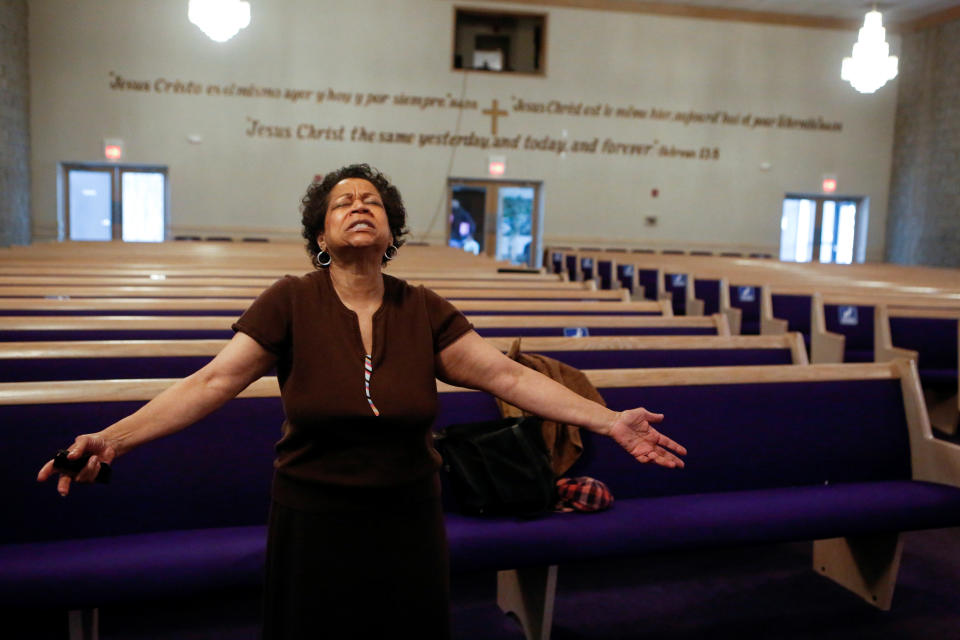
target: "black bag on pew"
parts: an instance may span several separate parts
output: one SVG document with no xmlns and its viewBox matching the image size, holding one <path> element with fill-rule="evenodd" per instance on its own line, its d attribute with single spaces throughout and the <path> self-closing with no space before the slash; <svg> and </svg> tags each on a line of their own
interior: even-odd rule
<svg viewBox="0 0 960 640">
<path fill-rule="evenodd" d="M 442 456 L 450 487 L 459 510 L 470 515 L 506 515 L 530 517 L 552 511 L 556 501 L 555 480 L 547 450 L 541 432 L 541 419 L 526 416 L 492 421 L 450 425 L 435 436 L 435 443 Z"/>
</svg>

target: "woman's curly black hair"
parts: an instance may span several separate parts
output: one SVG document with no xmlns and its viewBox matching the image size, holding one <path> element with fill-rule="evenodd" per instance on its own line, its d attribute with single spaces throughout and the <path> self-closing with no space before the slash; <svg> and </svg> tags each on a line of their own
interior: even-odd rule
<svg viewBox="0 0 960 640">
<path fill-rule="evenodd" d="M 317 241 L 317 235 L 325 230 L 325 220 L 330 193 L 335 185 L 346 178 L 357 178 L 366 180 L 373 184 L 379 193 L 383 202 L 394 244 L 398 248 L 404 244 L 404 237 L 408 232 L 406 225 L 406 211 L 399 191 L 380 171 L 365 164 L 352 164 L 325 175 L 321 181 L 311 184 L 301 202 L 302 235 L 306 242 L 306 249 L 314 262 L 320 250 Z M 384 257 L 382 264 L 388 262 Z"/>
</svg>

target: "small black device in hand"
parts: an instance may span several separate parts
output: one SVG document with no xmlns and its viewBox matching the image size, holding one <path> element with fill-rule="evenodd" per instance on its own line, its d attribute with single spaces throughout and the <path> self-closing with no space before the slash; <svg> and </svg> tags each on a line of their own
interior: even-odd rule
<svg viewBox="0 0 960 640">
<path fill-rule="evenodd" d="M 83 455 L 75 459 L 68 458 L 68 450 L 62 449 L 58 450 L 54 458 L 54 469 L 64 472 L 74 474 L 80 472 L 87 464 L 91 456 L 89 455 Z M 94 481 L 105 484 L 110 482 L 112 471 L 110 464 L 100 461 L 100 469 Z"/>
</svg>

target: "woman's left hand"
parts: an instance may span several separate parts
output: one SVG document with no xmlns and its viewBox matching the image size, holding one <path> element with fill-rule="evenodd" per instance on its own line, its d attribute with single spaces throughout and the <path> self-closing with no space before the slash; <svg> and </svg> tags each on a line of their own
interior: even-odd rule
<svg viewBox="0 0 960 640">
<path fill-rule="evenodd" d="M 637 408 L 619 413 L 608 434 L 629 453 L 641 463 L 651 462 L 670 468 L 682 468 L 685 463 L 676 455 L 686 455 L 687 452 L 685 448 L 657 431 L 651 424 L 663 421 L 663 415 L 650 412 L 642 408 Z"/>
</svg>

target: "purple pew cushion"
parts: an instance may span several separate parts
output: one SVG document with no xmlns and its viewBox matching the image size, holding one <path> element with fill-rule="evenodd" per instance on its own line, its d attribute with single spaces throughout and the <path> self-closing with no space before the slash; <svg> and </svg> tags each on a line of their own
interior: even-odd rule
<svg viewBox="0 0 960 640">
<path fill-rule="evenodd" d="M 722 366 L 792 364 L 792 356 L 789 349 L 700 349 L 654 350 L 549 351 L 538 352 L 579 369 L 637 368 L 689 367 L 696 366 Z"/>
<path fill-rule="evenodd" d="M 960 489 L 943 485 L 908 481 L 874 482 L 691 494 L 650 498 L 616 499 L 611 510 L 588 514 L 553 514 L 536 520 L 482 519 L 450 513 L 447 517 L 453 571 L 536 566 L 663 551 L 830 538 L 953 526 L 960 524 Z"/>
<path fill-rule="evenodd" d="M 591 327 L 587 326 L 590 336 L 646 335 L 718 335 L 715 327 Z M 484 337 L 542 336 L 564 337 L 564 330 L 560 327 L 479 327 L 475 329 L 478 334 Z M 573 325 L 574 327 L 587 325 Z"/>
<path fill-rule="evenodd" d="M 106 329 L 80 330 L 0 330 L 0 342 L 23 341 L 101 340 L 138 340 L 169 339 L 231 339 L 234 333 L 229 327 L 229 319 L 224 319 L 225 328 L 221 330 L 204 330 L 200 329 L 192 330 L 157 329 L 141 330 L 110 330 Z"/>
<path fill-rule="evenodd" d="M 674 315 L 686 315 L 686 310 L 685 306 L 686 298 L 686 284 L 681 285 L 675 284 L 674 280 L 675 276 L 680 274 L 665 273 L 665 289 L 672 294 L 671 302 Z"/>
<path fill-rule="evenodd" d="M 741 334 L 750 335 L 758 335 L 760 332 L 760 287 L 753 285 L 753 299 L 741 300 L 739 293 L 741 286 L 735 286 L 731 285 L 729 288 L 731 306 L 737 308 L 741 309 Z"/>
<path fill-rule="evenodd" d="M 592 476 L 606 483 L 617 499 L 772 488 L 829 483 L 911 479 L 909 445 L 899 380 L 761 384 L 749 384 L 599 389 L 609 407 L 617 411 L 640 406 L 666 414 L 662 430 L 688 449 L 683 471 L 639 464 L 610 439 L 582 430 L 585 451 L 567 474 Z M 437 425 L 466 421 L 462 416 L 477 420 L 499 417 L 494 402 L 483 393 L 442 393 Z"/>
<path fill-rule="evenodd" d="M 565 316 L 570 315 L 637 316 L 661 316 L 662 314 L 657 311 L 643 311 L 621 310 L 616 309 L 617 303 L 612 301 L 610 309 L 569 310 L 551 311 L 536 311 L 522 310 L 518 311 L 506 310 L 471 310 L 464 313 L 469 316 L 483 316 L 494 315 L 498 316 L 521 315 L 552 316 L 557 315 Z"/>
<path fill-rule="evenodd" d="M 842 307 L 838 305 L 824 305 L 824 311 L 825 323 L 827 331 L 840 334 L 845 336 L 844 351 L 844 362 L 869 362 L 874 360 L 874 307 L 863 305 L 846 305 Z M 856 308 L 856 315 L 841 314 L 841 308 Z"/>
<path fill-rule="evenodd" d="M 118 536 L 17 544 L 0 546 L 0 597 L 6 605 L 65 604 L 73 607 L 102 605 L 107 602 L 136 601 L 175 595 L 179 597 L 205 591 L 229 588 L 257 588 L 261 585 L 265 559 L 266 525 L 158 532 Z"/>
<path fill-rule="evenodd" d="M 805 336 L 809 336 L 811 329 L 811 311 L 812 297 L 808 295 L 795 295 L 773 294 L 771 297 L 773 317 L 788 320 L 788 331 L 801 333 Z"/>
<path fill-rule="evenodd" d="M 107 307 L 96 309 L 0 309 L 0 316 L 97 316 L 101 315 L 176 316 L 222 316 L 239 317 L 246 308 L 247 304 L 241 303 L 234 309 L 205 309 L 201 308 L 181 309 L 111 309 Z"/>
<path fill-rule="evenodd" d="M 601 289 L 612 289 L 613 282 L 615 278 L 613 261 L 609 260 L 597 260 L 597 273 L 599 280 L 599 285 Z"/>
<path fill-rule="evenodd" d="M 568 475 L 590 475 L 607 483 L 617 500 L 611 510 L 593 514 L 554 514 L 538 520 L 478 519 L 448 513 L 452 568 L 457 571 L 560 563 L 606 556 L 698 547 L 806 539 L 960 525 L 960 489 L 911 481 L 909 450 L 899 380 L 812 383 L 747 384 L 600 389 L 609 407 L 617 410 L 641 405 L 668 415 L 662 429 L 690 449 L 683 471 L 638 464 L 609 439 L 583 431 L 586 450 Z M 231 403 L 196 426 L 118 459 L 113 485 L 77 487 L 68 500 L 59 499 L 52 486 L 34 482 L 37 467 L 74 434 L 103 426 L 136 408 L 140 403 L 0 407 L 2 424 L 30 424 L 33 428 L 9 430 L 7 445 L 19 453 L 3 465 L 0 478 L 8 488 L 7 512 L 18 514 L 2 532 L 0 594 L 8 602 L 66 602 L 72 606 L 258 583 L 262 566 L 272 452 L 282 416 L 278 399 L 241 399 Z M 479 392 L 441 393 L 438 425 L 500 417 L 492 396 Z M 582 542 L 585 525 L 591 531 L 589 544 Z"/>
<path fill-rule="evenodd" d="M 621 287 L 627 289 L 632 295 L 634 292 L 634 265 L 624 264 L 617 264 L 616 277 Z"/>
<path fill-rule="evenodd" d="M 953 371 L 953 378 L 956 379 L 958 362 L 958 319 L 892 317 L 890 321 L 891 341 L 894 346 L 916 350 L 918 354 L 918 367 L 923 375 L 925 371 Z"/>
<path fill-rule="evenodd" d="M 657 271 L 648 269 L 637 269 L 637 278 L 638 282 L 644 289 L 644 298 L 652 300 L 657 300 L 659 296 L 658 285 Z"/>
<path fill-rule="evenodd" d="M 716 280 L 694 279 L 694 296 L 704 302 L 704 315 L 711 315 L 720 312 L 720 281 Z"/>
<path fill-rule="evenodd" d="M 139 408 L 140 402 L 0 406 L 0 424 L 7 426 L 4 443 L 7 450 L 18 452 L 0 466 L 0 480 L 9 490 L 4 503 L 8 513 L 15 514 L 0 530 L 0 544 L 119 535 L 176 529 L 261 525 L 267 522 L 274 444 L 279 438 L 283 414 L 279 398 L 237 398 L 188 429 L 135 450 L 115 461 L 113 482 L 108 485 L 76 485 L 67 500 L 60 498 L 52 480 L 42 485 L 34 480 L 40 468 L 58 449 L 72 444 L 75 434 L 96 431 Z"/>
<path fill-rule="evenodd" d="M 113 357 L 91 358 L 25 358 L 17 360 L 0 359 L 0 382 L 52 381 L 65 380 L 147 378 L 180 378 L 192 374 L 211 360 L 212 356 L 170 356 L 166 357 Z"/>
<path fill-rule="evenodd" d="M 922 384 L 926 387 L 946 391 L 956 392 L 958 383 L 958 374 L 957 369 L 924 369 L 919 372 Z"/>
</svg>

